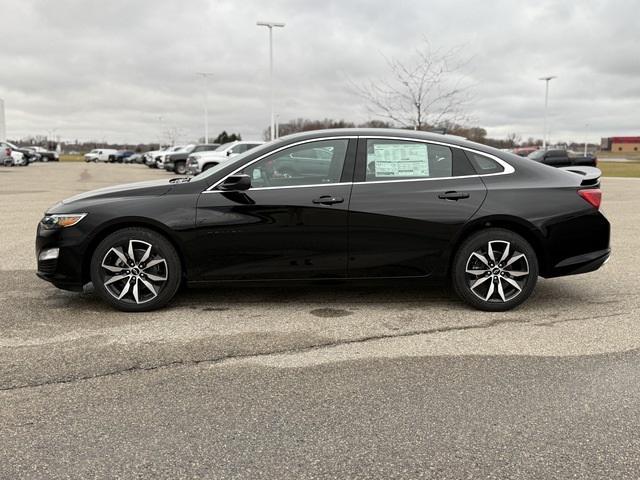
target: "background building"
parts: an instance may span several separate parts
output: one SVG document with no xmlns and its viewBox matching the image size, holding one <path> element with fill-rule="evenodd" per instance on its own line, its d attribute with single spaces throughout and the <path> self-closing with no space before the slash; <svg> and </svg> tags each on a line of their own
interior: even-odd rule
<svg viewBox="0 0 640 480">
<path fill-rule="evenodd" d="M 616 152 L 640 152 L 640 136 L 629 136 L 627 137 L 610 137 L 601 139 L 601 150 Z"/>
</svg>

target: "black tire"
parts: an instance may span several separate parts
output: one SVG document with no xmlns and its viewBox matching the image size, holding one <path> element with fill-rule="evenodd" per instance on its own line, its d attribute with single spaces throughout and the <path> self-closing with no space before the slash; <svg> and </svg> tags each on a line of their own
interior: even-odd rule
<svg viewBox="0 0 640 480">
<path fill-rule="evenodd" d="M 133 227 L 119 230 L 107 236 L 94 251 L 91 259 L 90 272 L 95 291 L 101 298 L 114 307 L 122 311 L 133 312 L 151 311 L 165 306 L 174 296 L 180 285 L 182 274 L 181 263 L 175 248 L 164 236 L 154 231 L 143 228 Z M 129 253 L 130 244 L 133 249 L 134 263 L 125 264 L 123 260 L 131 260 Z M 113 277 L 121 277 L 114 282 Z"/>
<path fill-rule="evenodd" d="M 174 173 L 181 175 L 183 175 L 187 173 L 186 162 L 184 161 L 178 161 L 174 163 L 174 170 L 173 168 Z"/>
<path fill-rule="evenodd" d="M 530 296 L 536 284 L 539 271 L 538 261 L 535 252 L 529 243 L 521 236 L 509 230 L 498 228 L 490 228 L 473 234 L 460 245 L 454 257 L 451 275 L 453 289 L 460 298 L 473 307 L 486 311 L 505 311 L 515 308 Z M 467 273 L 468 269 L 475 273 Z"/>
</svg>

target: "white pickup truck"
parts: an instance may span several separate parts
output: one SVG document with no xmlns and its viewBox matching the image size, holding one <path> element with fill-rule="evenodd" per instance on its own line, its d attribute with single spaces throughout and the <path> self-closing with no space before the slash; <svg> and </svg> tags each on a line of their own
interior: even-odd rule
<svg viewBox="0 0 640 480">
<path fill-rule="evenodd" d="M 111 149 L 94 149 L 84 155 L 85 162 L 104 162 L 113 161 L 119 150 Z"/>
<path fill-rule="evenodd" d="M 6 142 L 0 142 L 0 165 L 5 166 L 28 166 L 29 164 L 28 158 L 14 145 L 10 143 Z"/>
<path fill-rule="evenodd" d="M 190 174 L 198 174 L 218 164 L 226 161 L 233 156 L 240 154 L 265 143 L 261 141 L 234 141 L 219 146 L 217 150 L 191 154 L 187 160 L 187 172 Z"/>
</svg>

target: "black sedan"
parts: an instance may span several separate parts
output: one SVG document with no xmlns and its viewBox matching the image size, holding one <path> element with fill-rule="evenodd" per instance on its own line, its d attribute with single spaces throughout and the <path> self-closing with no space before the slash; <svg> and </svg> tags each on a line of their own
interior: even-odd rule
<svg viewBox="0 0 640 480">
<path fill-rule="evenodd" d="M 246 281 L 293 282 L 323 280 L 403 279 L 450 281 L 456 293 L 469 304 L 482 310 L 501 311 L 514 308 L 530 296 L 539 275 L 547 278 L 597 270 L 609 257 L 610 224 L 600 212 L 599 169 L 575 167 L 573 172 L 549 167 L 499 150 L 447 136 L 402 130 L 338 129 L 295 134 L 264 145 L 195 176 L 112 187 L 75 196 L 50 208 L 38 226 L 36 245 L 39 276 L 62 289 L 80 290 L 91 281 L 98 295 L 119 310 L 142 311 L 163 307 L 173 298 L 182 282 L 192 286 Z"/>
</svg>

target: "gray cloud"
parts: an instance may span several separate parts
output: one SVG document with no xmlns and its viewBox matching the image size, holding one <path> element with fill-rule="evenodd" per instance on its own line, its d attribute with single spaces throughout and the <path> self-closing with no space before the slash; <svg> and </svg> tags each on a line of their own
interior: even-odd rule
<svg viewBox="0 0 640 480">
<path fill-rule="evenodd" d="M 328 117 L 362 121 L 370 118 L 365 104 L 349 88 L 347 78 L 357 82 L 385 75 L 385 57 L 408 58 L 425 36 L 433 45 L 447 48 L 462 44 L 463 56 L 470 59 L 464 71 L 473 86 L 473 100 L 468 107 L 470 117 L 496 137 L 516 132 L 523 136 L 541 137 L 544 84 L 536 79 L 546 73 L 559 76 L 551 83 L 550 118 L 552 140 L 584 138 L 588 123 L 591 141 L 610 134 L 639 134 L 640 88 L 640 34 L 631 20 L 640 13 L 638 0 L 565 2 L 547 1 L 430 1 L 410 0 L 299 1 L 111 0 L 0 0 L 0 8 L 11 21 L 3 21 L 3 47 L 0 51 L 0 96 L 6 100 L 8 136 L 18 137 L 55 131 L 65 139 L 105 139 L 130 142 L 158 140 L 163 126 L 178 127 L 185 142 L 202 135 L 203 81 L 195 76 L 196 70 L 215 73 L 209 84 L 211 131 L 238 130 L 247 138 L 259 138 L 268 122 L 268 31 L 255 25 L 257 19 L 286 21 L 287 27 L 274 31 L 278 114 L 283 121 L 298 117 Z"/>
</svg>

